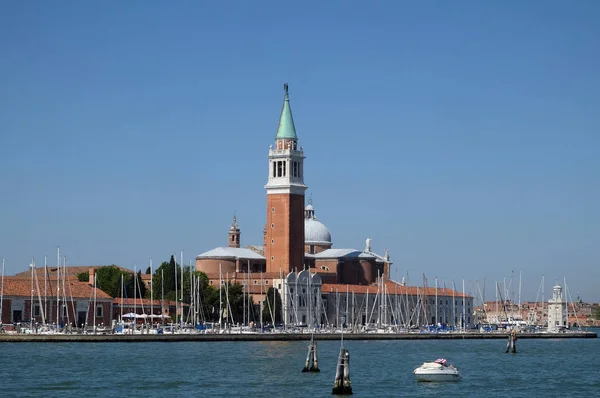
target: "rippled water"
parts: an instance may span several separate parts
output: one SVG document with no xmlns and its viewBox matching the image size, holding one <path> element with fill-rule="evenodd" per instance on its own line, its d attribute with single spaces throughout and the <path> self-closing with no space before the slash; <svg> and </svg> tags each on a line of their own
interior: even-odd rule
<svg viewBox="0 0 600 398">
<path fill-rule="evenodd" d="M 323 341 L 318 343 L 321 374 L 301 373 L 307 350 L 307 342 L 184 342 L 162 343 L 0 343 L 0 397 L 102 396 L 121 397 L 208 396 L 291 397 L 330 396 L 340 342 Z M 518 354 L 505 354 L 505 340 L 353 341 L 344 341 L 351 354 L 350 372 L 355 396 L 372 397 L 408 396 L 417 397 L 440 396 L 492 396 L 531 397 L 600 396 L 600 339 L 522 339 L 517 342 Z M 464 380 L 454 383 L 418 383 L 411 371 L 424 361 L 444 357 L 461 371 Z"/>
</svg>

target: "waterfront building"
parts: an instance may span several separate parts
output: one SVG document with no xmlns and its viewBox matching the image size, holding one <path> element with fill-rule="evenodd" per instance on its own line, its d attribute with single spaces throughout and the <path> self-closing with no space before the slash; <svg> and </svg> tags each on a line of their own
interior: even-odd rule
<svg viewBox="0 0 600 398">
<path fill-rule="evenodd" d="M 33 325 L 45 323 L 63 326 L 80 327 L 85 324 L 110 325 L 112 317 L 112 297 L 88 283 L 79 281 L 75 278 L 64 278 L 60 281 L 41 278 L 31 277 L 31 270 L 28 276 L 4 276 L 1 316 L 1 324 L 14 324 Z"/>
<path fill-rule="evenodd" d="M 245 293 L 250 294 L 261 309 L 268 290 L 272 286 L 282 299 L 283 319 L 287 325 L 340 325 L 340 308 L 350 306 L 340 292 L 351 292 L 366 310 L 361 316 L 356 305 L 354 324 L 375 322 L 381 325 L 400 324 L 401 317 L 407 325 L 444 324 L 470 327 L 473 323 L 473 297 L 447 289 L 411 288 L 390 280 L 391 261 L 388 249 L 381 255 L 371 250 L 371 239 L 367 239 L 364 250 L 349 248 L 334 248 L 330 231 L 316 216 L 312 198 L 305 204 L 304 148 L 300 146 L 292 114 L 287 83 L 284 87 L 284 98 L 274 145 L 269 146 L 266 191 L 266 223 L 263 230 L 263 244 L 241 247 L 242 232 L 235 215 L 229 229 L 227 246 L 214 248 L 196 256 L 195 270 L 206 273 L 212 286 L 227 283 L 242 283 Z M 390 303 L 385 292 L 402 292 L 404 302 L 397 295 Z M 350 324 L 349 310 L 345 310 L 343 325 Z M 376 310 L 376 317 L 365 314 Z M 399 306 L 401 302 L 405 304 L 402 311 Z"/>
</svg>

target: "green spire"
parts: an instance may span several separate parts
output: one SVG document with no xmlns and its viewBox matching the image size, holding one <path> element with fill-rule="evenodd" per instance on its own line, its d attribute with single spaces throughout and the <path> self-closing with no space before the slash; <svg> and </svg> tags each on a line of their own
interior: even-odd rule
<svg viewBox="0 0 600 398">
<path fill-rule="evenodd" d="M 288 87 L 287 82 L 284 86 L 285 95 L 284 98 L 284 102 L 277 131 L 276 140 L 282 139 L 293 140 L 297 140 L 292 114 L 289 102 Z"/>
</svg>

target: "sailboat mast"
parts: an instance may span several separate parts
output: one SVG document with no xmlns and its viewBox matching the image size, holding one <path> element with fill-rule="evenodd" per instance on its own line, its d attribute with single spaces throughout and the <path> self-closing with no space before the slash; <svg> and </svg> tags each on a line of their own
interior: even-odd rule
<svg viewBox="0 0 600 398">
<path fill-rule="evenodd" d="M 466 330 L 467 325 L 465 300 L 465 287 L 464 278 L 463 280 L 463 301 L 462 305 L 463 313 L 463 330 Z"/>
<path fill-rule="evenodd" d="M 42 325 L 45 325 L 46 323 L 45 313 L 42 300 L 41 298 L 41 294 L 38 277 L 37 276 L 37 271 L 35 274 L 35 280 L 37 292 L 38 300 L 40 311 Z"/>
<path fill-rule="evenodd" d="M 369 321 L 368 316 L 368 311 L 369 295 L 369 291 L 367 287 L 366 293 L 365 310 L 365 327 L 369 326 L 367 322 Z"/>
<path fill-rule="evenodd" d="M 123 321 L 123 316 L 124 292 L 124 278 L 122 273 L 121 275 L 121 297 L 120 320 Z"/>
<path fill-rule="evenodd" d="M 221 332 L 222 328 L 222 287 L 223 289 L 222 282 L 222 266 L 220 262 L 219 264 L 219 310 L 218 314 L 219 318 L 219 329 Z"/>
<path fill-rule="evenodd" d="M 137 288 L 136 283 L 137 285 L 136 268 L 134 264 L 134 271 L 133 278 L 134 282 L 133 287 L 134 298 L 133 296 L 134 302 L 134 312 L 135 318 L 134 329 L 137 328 L 137 303 L 136 296 L 137 298 L 136 292 Z"/>
<path fill-rule="evenodd" d="M 59 323 L 60 302 L 60 247 L 57 246 L 57 303 L 56 322 L 57 330 L 58 330 L 60 322 Z"/>
<path fill-rule="evenodd" d="M 180 285 L 181 283 L 180 295 L 181 293 L 180 304 L 181 315 L 180 318 L 180 325 L 183 326 L 183 300 L 184 280 L 183 250 L 181 250 L 180 264 L 181 268 L 181 278 Z"/>
<path fill-rule="evenodd" d="M 93 318 L 93 325 L 94 335 L 96 332 L 96 322 L 97 294 L 97 276 L 95 272 L 94 274 L 94 299 Z"/>
<path fill-rule="evenodd" d="M 261 284 L 261 297 L 263 297 L 262 301 L 261 302 L 260 315 L 260 319 L 261 333 L 263 330 L 263 315 L 264 301 L 266 297 L 265 296 L 267 295 L 263 295 L 263 284 L 264 286 L 263 279 L 263 273 L 261 269 L 261 280 L 260 278 Z"/>
<path fill-rule="evenodd" d="M 151 310 L 150 312 L 151 318 L 150 317 L 151 323 L 152 327 L 154 323 L 153 321 L 154 317 L 153 306 L 153 268 L 152 259 L 151 257 L 149 261 L 150 263 L 150 286 L 151 300 L 150 302 Z"/>
<path fill-rule="evenodd" d="M 33 332 L 34 312 L 33 313 L 34 304 L 33 300 L 34 292 L 34 259 L 32 256 L 32 261 L 30 265 L 31 269 L 31 291 L 30 312 L 30 328 L 32 334 Z"/>
<path fill-rule="evenodd" d="M 282 298 L 282 305 L 283 307 L 283 300 L 285 300 L 285 312 L 282 307 L 282 320 L 284 326 L 284 330 L 287 331 L 287 322 L 289 314 L 289 302 L 288 293 L 289 287 L 287 284 L 287 279 L 285 282 L 283 279 L 282 269 L 280 266 L 280 272 L 279 279 L 281 283 L 280 285 L 284 294 L 280 294 Z"/>
<path fill-rule="evenodd" d="M 173 258 L 174 258 L 175 268 L 174 267 L 175 276 L 175 280 L 174 278 L 175 284 L 175 322 L 173 323 L 177 323 L 178 309 L 178 293 L 177 274 L 177 268 L 178 268 L 177 264 L 175 260 L 176 257 L 174 257 L 177 254 L 174 254 Z"/>
<path fill-rule="evenodd" d="M 452 290 L 453 306 L 453 321 L 454 329 L 456 329 L 456 306 L 455 291 L 456 289 L 454 281 L 452 281 L 453 286 Z"/>
<path fill-rule="evenodd" d="M 435 277 L 435 325 L 434 325 L 437 331 L 437 326 L 439 322 L 438 317 L 438 279 L 439 278 Z"/>
<path fill-rule="evenodd" d="M 542 278 L 542 312 L 541 317 L 542 325 L 540 326 L 543 326 L 544 322 L 544 307 L 546 307 L 545 298 L 544 291 L 545 293 L 545 276 L 543 273 Z"/>
<path fill-rule="evenodd" d="M 48 311 L 47 304 L 47 256 L 45 256 L 44 259 L 44 312 L 47 317 L 47 309 Z M 1 306 L 0 304 L 0 308 L 2 308 Z M 0 322 L 1 324 L 1 319 Z"/>
<path fill-rule="evenodd" d="M 520 269 L 519 280 L 519 294 L 518 303 L 519 319 L 522 320 L 523 320 L 522 316 L 521 303 L 522 283 L 522 272 Z"/>
</svg>

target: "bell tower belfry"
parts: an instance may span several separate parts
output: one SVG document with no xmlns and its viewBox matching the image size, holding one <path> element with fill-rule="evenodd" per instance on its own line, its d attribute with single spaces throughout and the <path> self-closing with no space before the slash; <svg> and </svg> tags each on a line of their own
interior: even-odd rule
<svg viewBox="0 0 600 398">
<path fill-rule="evenodd" d="M 229 229 L 229 237 L 228 239 L 229 243 L 229 247 L 234 248 L 240 248 L 240 236 L 241 234 L 240 229 L 237 223 L 236 216 L 234 215 L 232 224 Z"/>
<path fill-rule="evenodd" d="M 269 150 L 269 168 L 268 181 L 265 187 L 267 194 L 267 214 L 265 230 L 264 248 L 267 272 L 277 272 L 282 271 L 286 274 L 295 270 L 301 271 L 304 267 L 304 195 L 306 188 L 303 179 L 303 164 L 304 156 L 302 147 L 298 148 L 298 142 L 289 101 L 288 87 L 287 82 L 284 86 L 284 101 L 277 132 L 275 139 L 275 149 L 272 145 Z"/>
</svg>

